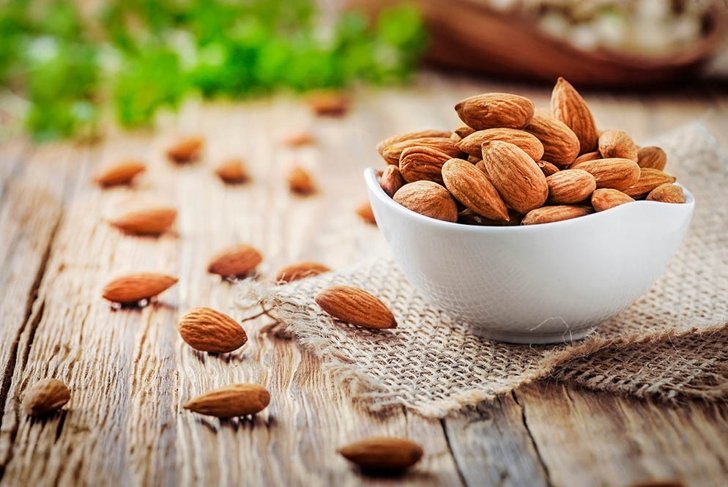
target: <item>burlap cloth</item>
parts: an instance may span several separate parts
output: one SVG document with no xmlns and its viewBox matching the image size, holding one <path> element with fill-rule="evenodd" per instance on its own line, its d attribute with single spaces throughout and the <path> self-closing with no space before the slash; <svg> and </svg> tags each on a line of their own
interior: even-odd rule
<svg viewBox="0 0 728 487">
<path fill-rule="evenodd" d="M 405 280 L 387 256 L 363 263 L 353 268 L 272 288 L 250 282 L 243 284 L 240 305 L 247 309 L 259 299 L 296 339 L 315 354 L 328 369 L 347 386 L 353 398 L 374 412 L 401 405 L 430 417 L 440 417 L 456 409 L 509 392 L 520 385 L 541 378 L 574 383 L 596 390 L 667 400 L 696 399 L 716 401 L 728 399 L 728 158 L 712 135 L 701 124 L 680 129 L 655 141 L 669 152 L 668 168 L 696 197 L 696 212 L 687 237 L 668 269 L 645 296 L 580 342 L 555 346 L 528 346 L 498 343 L 473 335 L 466 324 L 452 319 L 428 303 Z M 333 284 L 349 284 L 367 289 L 389 305 L 400 323 L 396 330 L 371 331 L 332 321 L 313 301 L 318 290 Z"/>
</svg>

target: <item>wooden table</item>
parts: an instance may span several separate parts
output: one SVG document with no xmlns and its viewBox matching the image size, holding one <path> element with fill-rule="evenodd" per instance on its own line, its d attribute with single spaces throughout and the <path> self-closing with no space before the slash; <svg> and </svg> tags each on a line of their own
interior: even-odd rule
<svg viewBox="0 0 728 487">
<path fill-rule="evenodd" d="M 65 485 L 388 485 L 400 482 L 407 485 L 622 486 L 646 479 L 680 479 L 692 486 L 724 485 L 728 477 L 728 405 L 671 406 L 599 394 L 545 381 L 441 420 L 423 418 L 401 409 L 384 416 L 370 414 L 350 401 L 346 390 L 294 341 L 259 332 L 266 319 L 245 324 L 251 339 L 243 350 L 222 357 L 195 353 L 179 339 L 175 326 L 180 314 L 200 304 L 230 312 L 236 288 L 206 273 L 206 262 L 215 251 L 236 240 L 253 244 L 266 253 L 262 273 L 269 276 L 277 267 L 299 259 L 319 260 L 340 269 L 384 248 L 378 230 L 358 220 L 353 209 L 365 198 L 361 170 L 380 163 L 373 148 L 382 137 L 407 130 L 452 127 L 457 122 L 451 105 L 463 97 L 483 91 L 518 91 L 547 106 L 549 88 L 516 86 L 424 73 L 413 87 L 356 91 L 352 113 L 341 119 L 314 119 L 301 101 L 285 96 L 242 104 L 188 104 L 178 116 L 162 115 L 156 132 L 115 133 L 91 147 L 64 143 L 36 146 L 15 138 L 0 148 L 0 316 L 0 405 L 0 484 L 8 486 Z M 587 95 L 601 127 L 621 127 L 640 138 L 701 118 L 726 142 L 728 95 L 696 89 L 690 93 L 629 96 Z M 414 471 L 396 480 L 363 477 L 334 452 L 337 446 L 370 434 L 408 435 L 423 444 L 427 455 Z M 220 421 L 194 415 L 180 408 L 186 398 L 235 382 L 259 382 L 271 389 L 272 405 L 252 420 Z M 125 208 L 125 198 L 149 194 L 175 204 L 179 211 L 177 232 L 157 239 L 122 236 L 103 221 L 112 212 Z M 181 281 L 156 304 L 140 310 L 113 311 L 99 291 L 112 276 L 141 269 L 177 274 Z M 46 376 L 60 378 L 71 387 L 72 399 L 63 413 L 46 420 L 31 420 L 19 410 L 19 399 L 29 385 Z M 134 189 L 101 190 L 89 181 L 101 164 L 137 156 L 151 166 Z M 203 133 L 208 143 L 203 161 L 180 168 L 164 161 L 163 150 L 172 139 L 181 133 Z M 225 187 L 212 173 L 214 165 L 231 154 L 245 157 L 255 178 L 249 185 Z M 294 159 L 311 168 L 320 185 L 319 195 L 308 198 L 290 196 L 283 177 Z M 294 150 L 282 147 L 278 139 L 292 129 L 310 127 L 319 142 L 316 147 Z"/>
</svg>

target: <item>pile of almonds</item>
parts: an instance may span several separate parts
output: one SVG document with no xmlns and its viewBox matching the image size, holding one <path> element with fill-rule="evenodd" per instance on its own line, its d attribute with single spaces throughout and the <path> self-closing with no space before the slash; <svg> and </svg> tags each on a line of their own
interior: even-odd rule
<svg viewBox="0 0 728 487">
<path fill-rule="evenodd" d="M 535 113 L 535 105 L 527 98 L 513 94 L 493 93 L 474 96 L 455 104 L 455 110 L 464 124 L 453 131 L 427 130 L 394 136 L 379 143 L 377 150 L 388 165 L 380 177 L 381 188 L 402 206 L 426 216 L 444 221 L 478 225 L 528 225 L 561 221 L 602 211 L 640 199 L 671 203 L 685 203 L 683 189 L 674 183 L 676 178 L 664 172 L 667 158 L 663 149 L 654 146 L 640 147 L 622 130 L 598 131 L 593 115 L 581 95 L 564 78 L 559 78 L 552 92 L 550 114 Z"/>
</svg>

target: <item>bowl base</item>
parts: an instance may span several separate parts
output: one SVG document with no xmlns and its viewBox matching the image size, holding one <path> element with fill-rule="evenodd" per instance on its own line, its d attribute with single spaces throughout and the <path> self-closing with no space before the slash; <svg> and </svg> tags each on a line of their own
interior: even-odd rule
<svg viewBox="0 0 728 487">
<path fill-rule="evenodd" d="M 474 326 L 473 331 L 479 336 L 501 342 L 520 344 L 547 344 L 568 343 L 582 339 L 593 332 L 596 328 L 595 326 L 574 330 L 549 333 L 539 333 L 535 332 L 521 333 L 510 331 L 489 329 L 481 326 Z"/>
</svg>

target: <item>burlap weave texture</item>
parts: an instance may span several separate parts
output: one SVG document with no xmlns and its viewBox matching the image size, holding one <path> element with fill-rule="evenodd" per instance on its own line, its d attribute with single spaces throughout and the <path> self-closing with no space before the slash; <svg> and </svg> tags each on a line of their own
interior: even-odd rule
<svg viewBox="0 0 728 487">
<path fill-rule="evenodd" d="M 371 260 L 344 271 L 331 273 L 265 291 L 264 296 L 251 296 L 260 290 L 249 284 L 243 286 L 242 305 L 248 305 L 251 298 L 261 298 L 272 313 L 301 344 L 309 348 L 349 388 L 354 398 L 374 412 L 394 406 L 405 406 L 426 416 L 441 417 L 456 409 L 507 392 L 527 382 L 546 377 L 560 381 L 568 381 L 598 390 L 669 400 L 689 399 L 718 400 L 728 399 L 728 158 L 712 135 L 703 126 L 695 124 L 675 131 L 655 141 L 669 152 L 668 168 L 696 197 L 696 211 L 688 236 L 667 270 L 646 295 L 581 342 L 555 346 L 529 346 L 497 343 L 472 334 L 467 324 L 454 320 L 433 307 L 405 281 L 396 266 L 386 256 Z M 334 322 L 312 300 L 320 289 L 337 283 L 366 288 L 390 306 L 399 321 L 398 329 L 374 332 Z"/>
</svg>

